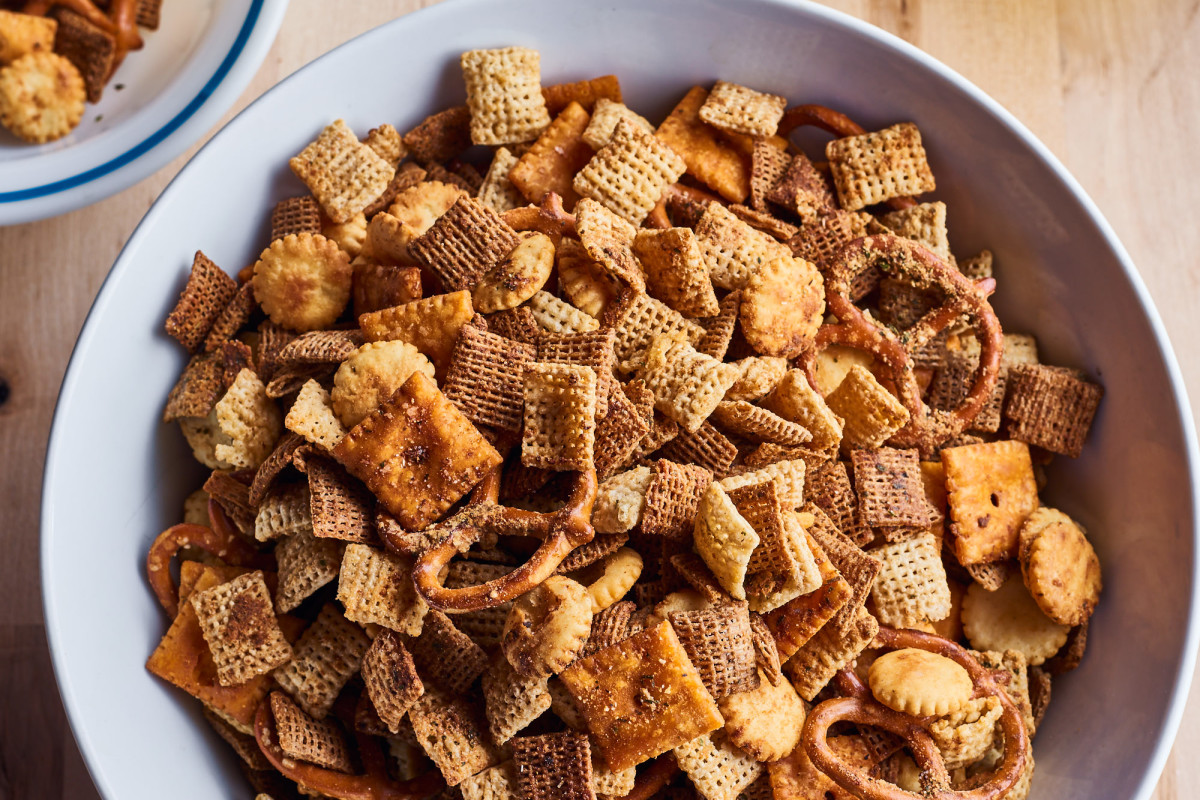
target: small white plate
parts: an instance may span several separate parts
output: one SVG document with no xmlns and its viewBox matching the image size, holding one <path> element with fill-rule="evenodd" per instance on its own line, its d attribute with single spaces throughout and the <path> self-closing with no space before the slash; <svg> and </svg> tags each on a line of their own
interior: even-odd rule
<svg viewBox="0 0 1200 800">
<path fill-rule="evenodd" d="M 266 56 L 282 21 L 288 0 L 165 0 L 159 30 L 141 30 L 145 47 L 130 53 L 106 87 L 99 103 L 87 105 L 82 123 L 66 137 L 43 145 L 26 144 L 0 127 L 0 226 L 50 217 L 83 207 L 123 190 L 153 173 L 200 138 L 236 100 Z"/>
</svg>

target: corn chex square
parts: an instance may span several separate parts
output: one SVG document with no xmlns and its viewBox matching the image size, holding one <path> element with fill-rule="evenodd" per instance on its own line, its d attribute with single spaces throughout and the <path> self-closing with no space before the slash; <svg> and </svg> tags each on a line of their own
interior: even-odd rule
<svg viewBox="0 0 1200 800">
<path fill-rule="evenodd" d="M 597 377 L 594 370 L 585 366 L 536 362 L 526 366 L 524 381 L 525 404 L 521 455 L 522 463 L 528 466 L 559 471 L 586 470 L 594 465 Z"/>
<path fill-rule="evenodd" d="M 551 333 L 578 333 L 598 330 L 600 325 L 599 321 L 585 312 L 541 289 L 528 301 L 526 306 L 532 314 L 539 327 Z"/>
<path fill-rule="evenodd" d="M 482 684 L 486 714 L 492 739 L 501 746 L 552 707 L 547 677 L 526 678 L 518 675 L 503 655 L 495 658 L 483 675 Z"/>
<path fill-rule="evenodd" d="M 681 769 L 686 773 L 699 794 L 705 800 L 734 800 L 763 774 L 766 767 L 728 740 L 728 736 L 722 731 L 714 734 L 706 734 L 675 748 L 675 755 Z"/>
<path fill-rule="evenodd" d="M 320 135 L 299 154 L 289 161 L 290 168 L 308 187 L 327 215 L 335 223 L 340 224 L 348 222 L 379 197 L 387 187 L 394 174 L 394 168 L 367 146 L 362 144 L 344 121 L 339 119 L 325 128 Z"/>
<path fill-rule="evenodd" d="M 917 126 L 912 123 L 901 123 L 879 131 L 833 140 L 826 147 L 826 153 L 842 207 L 850 212 L 897 197 L 918 195 L 936 188 Z"/>
<path fill-rule="evenodd" d="M 480 202 L 500 214 L 526 204 L 525 198 L 509 179 L 509 174 L 520 159 L 508 149 L 501 147 L 496 150 L 479 192 L 478 198 Z"/>
<path fill-rule="evenodd" d="M 535 50 L 517 47 L 488 50 L 472 50 L 461 54 L 461 64 L 470 112 L 470 136 L 473 144 L 490 145 L 505 145 L 535 140 L 551 121 L 541 89 L 540 54 Z"/>
<path fill-rule="evenodd" d="M 724 289 L 734 290 L 742 288 L 752 275 L 763 265 L 780 258 L 793 256 L 791 250 L 768 235 L 756 230 L 719 203 L 710 203 L 695 228 L 696 238 L 713 284 Z"/>
<path fill-rule="evenodd" d="M 943 619 L 951 612 L 951 595 L 938 541 L 932 532 L 923 532 L 899 541 L 887 543 L 873 550 L 871 555 L 880 560 L 882 566 L 871 589 L 877 616 L 882 624 L 899 628 L 909 628 Z"/>
<path fill-rule="evenodd" d="M 699 112 L 699 119 L 722 130 L 758 137 L 769 137 L 774 135 L 787 105 L 786 97 L 759 92 L 738 84 L 717 80 Z"/>
<path fill-rule="evenodd" d="M 740 371 L 735 365 L 723 363 L 698 352 L 688 342 L 665 335 L 657 335 L 650 343 L 645 356 L 645 363 L 637 373 L 655 397 L 655 407 L 680 424 L 685 431 L 695 433 L 721 401 L 727 390 L 740 378 Z"/>
<path fill-rule="evenodd" d="M 328 713 L 345 684 L 358 672 L 362 658 L 372 641 L 362 629 L 345 618 L 336 603 L 327 603 L 294 646 L 293 660 L 274 672 L 275 679 L 309 715 L 322 720 Z"/>
<path fill-rule="evenodd" d="M 627 120 L 648 134 L 654 134 L 654 126 L 645 118 L 628 108 L 624 103 L 606 98 L 598 98 L 593 109 L 590 120 L 582 136 L 583 141 L 595 151 L 601 150 L 611 139 L 617 125 L 623 119 Z"/>
<path fill-rule="evenodd" d="M 544 363 L 570 364 L 591 367 L 598 378 L 596 418 L 600 421 L 608 415 L 610 395 L 621 390 L 613 375 L 615 333 L 610 327 L 596 331 L 570 334 L 559 334 L 547 333 L 540 336 L 537 342 L 537 360 Z"/>
<path fill-rule="evenodd" d="M 878 382 L 869 370 L 855 363 L 840 384 L 825 399 L 826 404 L 833 413 L 844 419 L 841 444 L 842 450 L 847 453 L 859 448 L 878 448 L 908 423 L 910 415 L 901 402 Z"/>
<path fill-rule="evenodd" d="M 310 596 L 339 575 L 344 544 L 336 539 L 314 537 L 310 528 L 295 532 L 279 542 L 274 551 L 278 565 L 278 586 L 276 594 L 276 610 L 280 613 L 286 613 L 294 609 Z"/>
<path fill-rule="evenodd" d="M 678 312 L 647 294 L 626 290 L 608 312 L 616 337 L 614 347 L 618 362 L 635 359 L 650 343 L 658 335 L 677 335 L 685 338 L 694 345 L 699 343 L 705 332 L 699 324 L 685 318 Z"/>
<path fill-rule="evenodd" d="M 641 266 L 631 248 L 637 231 L 636 227 L 592 198 L 583 198 L 575 207 L 575 225 L 580 241 L 588 255 L 610 275 L 626 286 L 640 292 L 645 291 L 646 285 Z"/>
<path fill-rule="evenodd" d="M 458 786 L 464 800 L 522 800 L 517 785 L 516 768 L 512 761 L 506 761 L 496 766 L 489 768 L 475 775 L 464 779 Z"/>
<path fill-rule="evenodd" d="M 667 186 L 676 182 L 685 173 L 684 161 L 666 145 L 628 120 L 622 119 L 618 123 L 610 140 L 576 175 L 572 186 L 581 196 L 592 198 L 635 225 L 640 225 L 650 211 L 658 202 Z"/>
<path fill-rule="evenodd" d="M 350 543 L 344 552 L 339 577 L 337 598 L 344 606 L 346 619 L 365 625 L 371 623 L 412 636 L 420 634 L 428 608 L 416 591 L 411 578 L 413 559 L 372 548 L 364 544 Z"/>
<path fill-rule="evenodd" d="M 879 217 L 882 224 L 901 236 L 917 242 L 941 258 L 953 264 L 954 260 L 949 244 L 947 226 L 947 209 L 945 203 L 941 201 L 916 204 L 912 207 L 889 212 Z"/>
<path fill-rule="evenodd" d="M 206 590 L 193 593 L 190 599 L 216 667 L 218 682 L 223 686 L 238 685 L 284 664 L 293 657 L 292 648 L 284 636 L 274 612 L 272 599 L 261 570 L 241 575 L 229 581 Z"/>
</svg>

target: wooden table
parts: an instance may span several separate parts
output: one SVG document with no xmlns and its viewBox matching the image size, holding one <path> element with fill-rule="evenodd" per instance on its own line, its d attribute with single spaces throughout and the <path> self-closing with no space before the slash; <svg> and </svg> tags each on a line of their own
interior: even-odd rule
<svg viewBox="0 0 1200 800">
<path fill-rule="evenodd" d="M 1136 261 L 1164 318 L 1193 398 L 1200 398 L 1200 355 L 1192 345 L 1200 331 L 1199 227 L 1193 220 L 1200 156 L 1200 1 L 1186 0 L 826 0 L 831 5 L 898 34 L 964 74 L 1025 122 L 1065 163 L 1103 210 Z M 5 544 L 0 560 L 0 798 L 87 798 L 96 796 L 67 726 L 53 679 L 42 626 L 37 554 L 41 466 L 56 395 L 73 343 L 95 293 L 131 231 L 165 185 L 197 150 L 198 145 L 139 185 L 93 206 L 53 220 L 0 230 L 0 375 L 10 388 L 0 407 L 0 536 Z M 295 69 L 358 33 L 429 3 L 422 0 L 376 0 L 333 8 L 327 0 L 293 0 L 278 39 L 248 89 L 227 118 Z M 1200 797 L 1200 767 L 1192 757 L 1200 746 L 1200 699 L 1192 698 L 1173 754 L 1154 796 L 1158 800 Z"/>
</svg>

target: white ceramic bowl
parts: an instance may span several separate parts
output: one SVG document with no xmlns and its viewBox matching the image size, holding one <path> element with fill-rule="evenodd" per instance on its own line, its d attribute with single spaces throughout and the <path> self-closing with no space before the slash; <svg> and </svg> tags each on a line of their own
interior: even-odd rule
<svg viewBox="0 0 1200 800">
<path fill-rule="evenodd" d="M 1179 721 L 1195 654 L 1195 438 L 1178 369 L 1142 282 L 1108 225 L 1062 166 L 1010 115 L 960 77 L 912 47 L 861 22 L 816 6 L 758 0 L 735 3 L 687 0 L 614 0 L 598 3 L 505 2 L 461 1 L 422 11 L 366 34 L 288 78 L 233 121 L 196 156 L 148 213 L 109 276 L 83 329 L 63 386 L 48 453 L 43 504 L 43 569 L 46 619 L 57 675 L 74 731 L 100 790 L 109 798 L 198 797 L 244 797 L 232 758 L 203 724 L 197 703 L 143 671 L 166 625 L 142 575 L 143 554 L 156 533 L 179 518 L 181 500 L 202 478 L 175 428 L 158 422 L 167 392 L 184 364 L 184 354 L 161 330 L 197 247 L 232 273 L 251 261 L 266 243 L 272 202 L 302 189 L 285 165 L 327 122 L 343 116 L 357 132 L 388 121 L 402 130 L 464 95 L 456 57 L 465 49 L 516 44 L 539 48 L 546 83 L 618 72 L 629 104 L 655 120 L 691 85 L 725 77 L 790 99 L 840 107 L 870 129 L 910 119 L 922 128 L 956 251 L 994 250 L 1000 288 L 995 298 L 1008 330 L 1036 332 L 1047 362 L 1081 366 L 1103 381 L 1108 391 L 1083 458 L 1055 461 L 1046 498 L 1086 523 L 1103 561 L 1107 589 L 1093 623 L 1091 649 L 1081 669 L 1056 683 L 1048 718 L 1038 737 L 1034 800 L 1145 798 L 1151 793 Z"/>
<path fill-rule="evenodd" d="M 287 7 L 287 0 L 187 0 L 164 3 L 159 30 L 141 30 L 145 46 L 129 55 L 108 84 L 99 103 L 87 105 L 81 125 L 64 138 L 42 145 L 30 145 L 0 128 L 0 225 L 21 223 L 57 215 L 88 205 L 133 185 L 166 164 L 205 134 L 236 101 L 269 50 Z"/>
</svg>

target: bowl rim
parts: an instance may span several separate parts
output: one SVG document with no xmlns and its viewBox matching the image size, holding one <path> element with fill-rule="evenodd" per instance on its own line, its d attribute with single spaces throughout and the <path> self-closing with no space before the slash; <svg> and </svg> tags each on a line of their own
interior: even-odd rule
<svg viewBox="0 0 1200 800">
<path fill-rule="evenodd" d="M 1159 727 L 1149 764 L 1130 800 L 1148 800 L 1155 789 L 1178 732 L 1196 665 L 1200 633 L 1200 510 L 1200 475 L 1196 474 L 1200 456 L 1195 423 L 1179 364 L 1161 317 L 1135 264 L 1097 204 L 1048 147 L 1008 110 L 972 82 L 931 55 L 891 33 L 847 13 L 807 0 L 740 0 L 762 6 L 800 11 L 869 39 L 912 60 L 963 91 L 1030 148 L 1080 204 L 1120 264 L 1152 332 L 1178 408 L 1177 422 L 1183 433 L 1184 455 L 1191 486 L 1191 533 L 1193 551 L 1187 625 L 1166 715 Z M 42 485 L 40 533 L 52 528 L 53 510 L 47 499 L 61 441 L 56 435 L 62 403 L 75 389 L 75 360 L 82 344 L 93 335 L 92 320 L 111 300 L 109 291 L 112 280 L 134 261 L 146 230 L 155 224 L 173 196 L 179 178 L 189 173 L 203 152 L 224 133 L 231 123 L 288 83 L 297 80 L 324 59 L 363 40 L 390 35 L 393 29 L 404 25 L 415 16 L 424 19 L 460 13 L 462 7 L 489 4 L 495 0 L 445 0 L 439 4 L 415 10 L 362 33 L 315 58 L 264 92 L 211 137 L 162 191 L 128 239 L 95 296 L 72 350 L 57 399 L 48 439 Z M 52 577 L 48 569 L 48 537 L 42 536 L 39 549 L 44 622 L 55 677 L 71 729 L 91 777 L 102 796 L 113 797 L 90 740 L 79 735 L 75 719 L 77 702 L 59 655 L 58 611 L 51 591 Z"/>
</svg>

